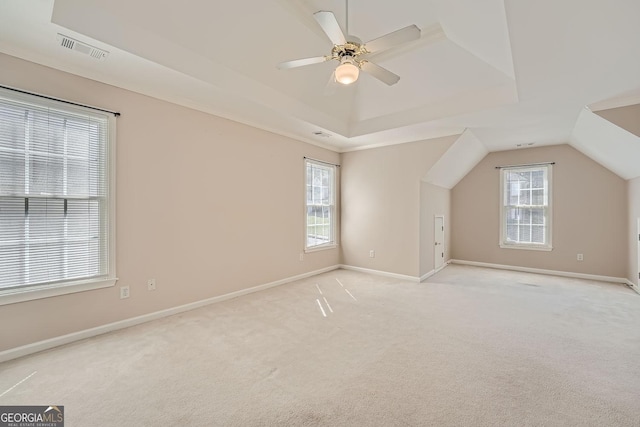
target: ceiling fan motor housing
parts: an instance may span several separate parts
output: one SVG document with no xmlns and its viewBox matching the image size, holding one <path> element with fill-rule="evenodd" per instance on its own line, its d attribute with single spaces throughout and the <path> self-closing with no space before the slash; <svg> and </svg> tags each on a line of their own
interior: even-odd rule
<svg viewBox="0 0 640 427">
<path fill-rule="evenodd" d="M 357 57 L 364 54 L 368 52 L 365 47 L 362 43 L 361 40 L 356 37 L 352 36 L 348 36 L 346 43 L 341 45 L 335 45 L 332 50 L 332 57 L 337 60 L 341 62 L 344 57 L 348 57 L 352 58 L 355 64 L 359 66 L 359 62 L 357 59 Z"/>
</svg>

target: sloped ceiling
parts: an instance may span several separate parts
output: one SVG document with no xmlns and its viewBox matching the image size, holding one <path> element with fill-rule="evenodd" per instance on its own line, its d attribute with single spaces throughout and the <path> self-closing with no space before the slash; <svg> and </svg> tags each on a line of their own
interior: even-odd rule
<svg viewBox="0 0 640 427">
<path fill-rule="evenodd" d="M 640 103 L 638 104 L 608 109 L 594 112 L 601 117 L 615 125 L 633 134 L 638 137 L 640 137 Z"/>
<path fill-rule="evenodd" d="M 615 173 L 625 179 L 631 179 L 640 176 L 640 137 L 616 125 L 585 108 L 581 112 L 570 139 L 570 145 Z"/>
<path fill-rule="evenodd" d="M 424 181 L 444 188 L 451 189 L 489 153 L 485 147 L 470 130 L 466 130 L 445 153 L 432 167 L 422 179 Z"/>
<path fill-rule="evenodd" d="M 184 105 L 339 151 L 394 144 L 468 132 L 488 151 L 506 150 L 533 143 L 543 145 L 572 142 L 589 145 L 575 128 L 585 107 L 623 99 L 640 91 L 640 3 L 636 0 L 537 0 L 398 0 L 394 1 L 346 0 L 249 0 L 242 2 L 195 0 L 184 3 L 159 0 L 11 0 L 0 2 L 0 52 Z M 365 74 L 352 86 L 341 86 L 328 96 L 325 88 L 336 63 L 332 61 L 296 69 L 276 70 L 276 64 L 287 60 L 329 54 L 332 44 L 312 17 L 317 10 L 332 10 L 344 31 L 367 41 L 413 23 L 423 30 L 421 39 L 373 56 L 374 61 L 402 77 L 399 83 L 390 87 Z M 109 51 L 109 56 L 102 62 L 58 46 L 56 39 L 58 32 Z M 461 151 L 458 155 L 471 165 L 479 151 Z M 596 157 L 601 150 L 582 149 Z M 615 108 L 631 105 L 618 102 Z M 313 135 L 321 130 L 325 137 Z"/>
</svg>

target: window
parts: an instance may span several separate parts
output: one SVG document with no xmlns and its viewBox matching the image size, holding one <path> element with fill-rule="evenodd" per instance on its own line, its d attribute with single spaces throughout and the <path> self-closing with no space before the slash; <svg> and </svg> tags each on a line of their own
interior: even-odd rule
<svg viewBox="0 0 640 427">
<path fill-rule="evenodd" d="M 109 136 L 113 134 L 115 118 L 104 113 L 0 89 L 0 272 L 0 304 L 8 303 L 113 285 L 115 281 L 112 239 L 113 228 L 110 222 L 113 216 L 110 204 L 113 189 L 110 185 L 110 149 Z"/>
<path fill-rule="evenodd" d="M 336 243 L 335 238 L 336 230 L 335 184 L 336 166 L 314 161 L 309 159 L 305 159 L 306 171 L 306 206 L 305 227 L 306 231 L 305 246 L 306 251 L 324 248 L 335 247 Z"/>
<path fill-rule="evenodd" d="M 551 164 L 536 166 L 510 167 L 501 169 L 501 233 L 500 246 L 504 248 L 513 248 L 551 250 L 551 184 Z"/>
</svg>

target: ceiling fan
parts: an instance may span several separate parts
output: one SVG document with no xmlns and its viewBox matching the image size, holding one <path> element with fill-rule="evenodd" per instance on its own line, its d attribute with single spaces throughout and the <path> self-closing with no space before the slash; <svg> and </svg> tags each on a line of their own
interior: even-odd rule
<svg viewBox="0 0 640 427">
<path fill-rule="evenodd" d="M 364 43 L 356 37 L 349 35 L 345 36 L 333 13 L 329 11 L 319 11 L 314 13 L 314 17 L 322 29 L 334 45 L 330 55 L 288 61 L 278 64 L 277 69 L 287 69 L 335 60 L 340 62 L 331 79 L 346 85 L 355 82 L 358 78 L 360 69 L 388 85 L 396 84 L 401 77 L 374 63 L 369 61 L 369 55 L 383 51 L 404 43 L 420 38 L 420 29 L 413 24 Z"/>
</svg>

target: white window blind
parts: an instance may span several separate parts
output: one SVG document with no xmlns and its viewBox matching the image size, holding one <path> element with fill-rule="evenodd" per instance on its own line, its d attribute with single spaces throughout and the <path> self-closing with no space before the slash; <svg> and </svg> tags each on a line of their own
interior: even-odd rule
<svg viewBox="0 0 640 427">
<path fill-rule="evenodd" d="M 306 229 L 305 250 L 316 249 L 335 246 L 336 209 L 335 204 L 336 199 L 335 190 L 335 184 L 336 166 L 314 161 L 309 159 L 305 159 L 306 169 L 306 213 L 305 217 L 306 225 Z"/>
<path fill-rule="evenodd" d="M 109 205 L 109 120 L 114 120 L 106 114 L 49 100 L 2 90 L 0 97 L 0 291 L 4 290 L 100 279 L 110 276 Z"/>
<path fill-rule="evenodd" d="M 511 167 L 502 169 L 501 240 L 501 247 L 517 247 L 537 249 L 551 249 L 551 219 L 550 186 L 551 164 L 529 167 Z"/>
</svg>

